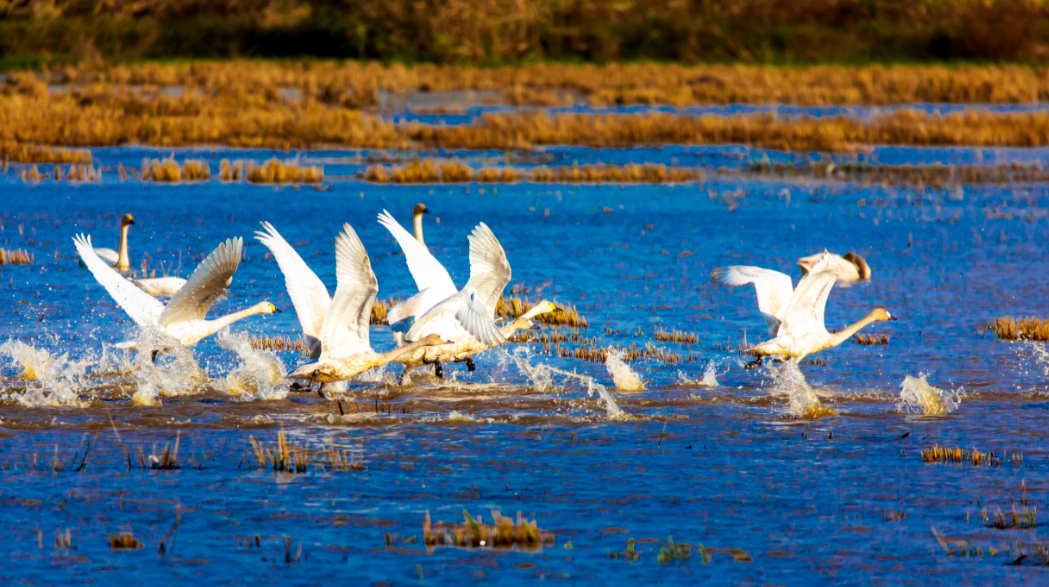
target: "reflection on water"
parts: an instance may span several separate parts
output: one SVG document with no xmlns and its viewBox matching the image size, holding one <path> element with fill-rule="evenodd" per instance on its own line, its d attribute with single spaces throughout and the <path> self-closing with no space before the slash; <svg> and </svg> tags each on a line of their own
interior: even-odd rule
<svg viewBox="0 0 1049 587">
<path fill-rule="evenodd" d="M 560 578 L 581 583 L 763 584 L 905 582 L 1038 582 L 1026 565 L 1004 567 L 1045 539 L 1035 530 L 987 528 L 980 510 L 1046 498 L 1049 360 L 1044 344 L 994 341 L 980 327 L 997 316 L 1045 316 L 1048 189 L 1042 185 L 933 188 L 767 181 L 712 175 L 710 181 L 676 186 L 502 185 L 372 186 L 352 179 L 361 166 L 335 151 L 303 155 L 334 161 L 325 169 L 332 191 L 241 184 L 147 185 L 106 172 L 100 184 L 22 183 L 12 172 L 0 177 L 7 198 L 0 209 L 0 243 L 34 252 L 36 265 L 0 268 L 0 506 L 0 576 L 12 581 L 67 583 L 104 573 L 133 573 L 138 582 L 163 581 L 173 572 L 217 582 L 392 583 L 520 582 Z M 249 318 L 187 350 L 139 331 L 72 257 L 71 235 L 85 231 L 107 246 L 115 245 L 123 212 L 135 214 L 129 248 L 135 271 L 184 276 L 222 238 L 251 235 L 261 220 L 279 219 L 300 253 L 333 292 L 332 236 L 349 221 L 368 249 L 383 299 L 403 299 L 417 290 L 398 248 L 374 217 L 384 207 L 403 220 L 420 200 L 428 206 L 426 243 L 460 286 L 469 272 L 467 233 L 482 220 L 498 235 L 513 267 L 515 295 L 574 305 L 592 327 L 555 330 L 559 343 L 513 346 L 479 354 L 474 372 L 462 364 L 445 364 L 443 380 L 420 368 L 399 381 L 400 366 L 379 369 L 323 392 L 291 389 L 283 375 L 304 361 L 296 352 L 252 350 L 245 336 L 299 336 L 295 312 Z M 724 264 L 754 264 L 799 276 L 796 259 L 825 249 L 860 252 L 873 267 L 873 281 L 834 286 L 825 312 L 828 329 L 841 328 L 881 305 L 901 319 L 869 327 L 889 344 L 845 344 L 817 355 L 827 364 L 789 362 L 746 371 L 739 348 L 765 328 L 751 290 L 712 287 L 709 270 Z M 424 513 L 446 522 L 487 508 L 519 512 L 556 534 L 556 546 L 532 553 L 421 547 Z M 763 153 L 733 146 L 619 150 L 548 148 L 556 164 L 647 162 L 734 168 Z M 244 260 L 215 314 L 241 309 L 260 298 L 290 308 L 282 275 L 262 246 L 246 241 Z M 919 451 L 932 445 L 1024 453 L 1023 468 L 926 465 Z M 1044 158 L 1044 152 L 880 149 L 872 156 L 886 163 Z M 577 348 L 647 348 L 657 327 L 696 334 L 689 342 L 659 341 L 664 357 L 596 363 L 569 358 Z M 310 462 L 306 473 L 258 467 L 249 437 L 272 449 L 280 431 Z M 102 167 L 133 166 L 168 152 L 129 148 L 95 150 Z M 203 148 L 177 157 L 268 159 L 272 152 Z M 947 538 L 973 542 L 984 556 L 946 556 L 929 527 Z M 327 461 L 329 447 L 362 453 L 362 468 L 340 470 Z M 131 531 L 145 548 L 113 551 L 108 537 Z M 370 340 L 380 352 L 394 347 L 388 327 L 373 326 Z M 155 469 L 165 451 L 178 438 L 177 466 Z M 692 554 L 667 564 L 668 537 Z M 772 161 L 791 161 L 801 154 L 769 153 Z M 918 418 L 908 412 L 952 414 L 944 418 Z M 137 350 L 116 347 L 132 338 Z"/>
</svg>

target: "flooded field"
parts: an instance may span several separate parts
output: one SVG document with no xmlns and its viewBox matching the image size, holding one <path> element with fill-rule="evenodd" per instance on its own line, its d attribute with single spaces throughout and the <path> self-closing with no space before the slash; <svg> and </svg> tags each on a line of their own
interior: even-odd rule
<svg viewBox="0 0 1049 587">
<path fill-rule="evenodd" d="M 508 155 L 498 151 L 432 151 L 426 155 L 479 168 L 493 163 L 524 171 L 540 165 L 657 164 L 698 169 L 699 180 L 672 185 L 493 183 L 377 185 L 361 180 L 369 165 L 412 161 L 410 153 L 327 150 L 295 154 L 229 149 L 92 148 L 101 180 L 53 181 L 51 165 L 39 165 L 41 181 L 26 181 L 15 164 L 0 179 L 0 248 L 31 254 L 31 265 L 0 265 L 0 538 L 0 579 L 35 584 L 107 581 L 146 583 L 175 576 L 184 581 L 388 584 L 507 584 L 539 580 L 581 584 L 877 584 L 1045 583 L 1048 558 L 1044 508 L 1049 489 L 1049 355 L 1042 343 L 997 341 L 986 326 L 1000 317 L 1044 317 L 1049 285 L 1049 191 L 1044 183 L 906 185 L 746 173 L 755 162 L 803 166 L 838 159 L 739 147 L 669 147 L 619 149 L 555 147 Z M 334 236 L 348 221 L 366 246 L 379 284 L 378 300 L 401 300 L 416 292 L 401 249 L 375 218 L 385 208 L 405 227 L 419 202 L 426 203 L 425 241 L 461 287 L 469 273 L 467 233 L 485 221 L 506 250 L 514 275 L 503 296 L 575 308 L 588 328 L 548 325 L 476 358 L 477 371 L 446 364 L 442 380 L 421 369 L 398 385 L 399 365 L 354 380 L 342 405 L 291 388 L 284 375 L 308 361 L 299 352 L 253 349 L 249 337 L 299 337 L 300 327 L 276 263 L 252 233 L 269 220 L 334 292 Z M 244 259 L 213 316 L 269 301 L 285 312 L 248 318 L 192 347 L 150 359 L 115 346 L 137 336 L 137 328 L 77 259 L 72 238 L 84 231 L 97 246 L 116 248 L 123 214 L 136 219 L 128 236 L 131 268 L 140 274 L 186 276 L 222 239 L 244 236 Z M 836 284 L 827 303 L 826 327 L 837 331 L 881 306 L 899 319 L 866 327 L 864 343 L 850 341 L 792 365 L 769 363 L 749 371 L 740 348 L 767 338 L 752 287 L 728 288 L 711 283 L 714 266 L 757 265 L 801 277 L 796 260 L 824 250 L 860 253 L 871 267 L 871 280 Z M 858 157 L 879 165 L 1041 165 L 1047 150 L 882 147 Z M 273 157 L 324 168 L 323 184 L 280 186 L 218 181 L 222 159 L 262 162 Z M 208 162 L 215 179 L 170 185 L 122 177 L 116 169 L 170 156 Z M 495 512 L 512 519 L 516 530 L 538 541 L 506 549 L 468 540 Z M 390 327 L 375 324 L 370 337 L 378 352 L 394 348 Z M 437 541 L 439 523 L 461 524 L 460 535 Z M 136 406 L 135 395 L 157 398 L 161 405 Z"/>
</svg>

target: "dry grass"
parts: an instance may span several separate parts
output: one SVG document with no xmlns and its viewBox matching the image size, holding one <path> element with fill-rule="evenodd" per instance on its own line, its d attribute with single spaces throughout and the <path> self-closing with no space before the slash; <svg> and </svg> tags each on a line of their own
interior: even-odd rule
<svg viewBox="0 0 1049 587">
<path fill-rule="evenodd" d="M 388 313 L 389 309 L 396 305 L 398 300 L 391 299 L 385 300 L 375 300 L 372 306 L 370 324 L 375 325 L 388 325 Z"/>
<path fill-rule="evenodd" d="M 922 450 L 921 454 L 925 463 L 944 464 L 966 464 L 974 466 L 990 466 L 997 467 L 1001 465 L 1001 459 L 995 456 L 993 452 L 983 453 L 974 448 L 971 452 L 958 447 L 954 448 L 941 447 L 937 445 L 929 449 Z"/>
<path fill-rule="evenodd" d="M 1049 171 L 1037 164 L 1021 164 L 958 166 L 940 164 L 917 166 L 906 165 L 896 166 L 886 166 L 852 162 L 836 163 L 814 163 L 806 165 L 772 164 L 766 161 L 752 164 L 747 168 L 748 172 L 779 178 L 789 178 L 846 181 L 852 183 L 878 184 L 891 186 L 908 185 L 927 185 L 936 189 L 965 184 L 997 184 L 1043 182 L 1049 181 Z"/>
<path fill-rule="evenodd" d="M 674 342 L 690 344 L 695 344 L 699 341 L 697 335 L 693 333 L 688 333 L 676 330 L 671 331 L 667 331 L 658 326 L 654 334 L 654 339 L 663 342 Z"/>
<path fill-rule="evenodd" d="M 253 336 L 248 339 L 252 348 L 256 349 L 276 351 L 297 351 L 301 356 L 306 357 L 310 355 L 310 348 L 304 341 L 301 335 L 297 340 L 286 336 L 282 336 L 270 337 L 265 334 L 260 336 Z"/>
<path fill-rule="evenodd" d="M 284 429 L 278 433 L 278 441 L 276 447 L 267 447 L 249 435 L 249 440 L 252 446 L 252 453 L 249 461 L 259 469 L 269 468 L 276 472 L 299 474 L 308 472 L 311 464 L 317 472 L 340 472 L 359 471 L 364 469 L 362 454 L 346 449 L 336 449 L 331 442 L 328 448 L 312 452 L 308 443 L 294 445 L 288 442 Z"/>
<path fill-rule="evenodd" d="M 522 550 L 538 550 L 544 547 L 552 547 L 555 543 L 555 538 L 552 532 L 539 529 L 535 520 L 527 521 L 518 512 L 516 521 L 501 515 L 497 510 L 491 510 L 494 524 L 485 524 L 479 514 L 475 520 L 464 508 L 463 513 L 464 523 L 431 523 L 428 510 L 424 523 L 424 543 L 427 547 L 440 546 L 451 546 L 465 548 L 496 548 L 503 549 L 516 548 Z"/>
<path fill-rule="evenodd" d="M 884 334 L 880 336 L 870 335 L 864 335 L 860 334 L 853 337 L 851 340 L 854 344 L 869 346 L 880 345 L 885 345 L 889 344 L 889 338 Z"/>
<path fill-rule="evenodd" d="M 35 259 L 34 255 L 23 249 L 8 250 L 6 249 L 0 248 L 0 266 L 5 265 L 32 265 Z"/>
<path fill-rule="evenodd" d="M 290 162 L 282 162 L 276 159 L 272 159 L 260 166 L 248 164 L 246 176 L 248 182 L 259 184 L 306 184 L 323 182 L 324 176 L 323 168 L 318 166 L 303 166 Z"/>
<path fill-rule="evenodd" d="M 144 544 L 134 537 L 133 533 L 129 532 L 121 532 L 118 534 L 109 534 L 110 545 L 112 550 L 138 550 L 144 548 Z"/>
<path fill-rule="evenodd" d="M 638 165 L 597 165 L 556 167 L 552 168 L 540 167 L 523 173 L 512 167 L 483 168 L 476 171 L 465 165 L 455 162 L 446 162 L 439 165 L 427 160 L 394 167 L 370 166 L 362 176 L 371 183 L 394 183 L 409 184 L 478 182 L 483 183 L 513 183 L 521 181 L 530 181 L 538 183 L 670 183 L 691 182 L 700 179 L 701 175 L 698 170 L 687 168 L 677 168 L 654 164 Z"/>
<path fill-rule="evenodd" d="M 91 164 L 93 160 L 90 151 L 82 149 L 76 149 L 58 148 L 28 144 L 22 144 L 11 141 L 0 142 L 0 160 L 4 160 L 23 163 L 79 164 Z"/>
<path fill-rule="evenodd" d="M 574 328 L 589 328 L 588 322 L 573 306 L 566 304 L 554 311 L 541 314 L 535 317 L 534 321 L 557 326 L 568 326 Z M 501 297 L 496 307 L 496 317 L 517 318 L 532 309 L 532 304 L 520 298 L 512 297 L 508 299 Z"/>
<path fill-rule="evenodd" d="M 580 346 L 573 348 L 565 348 L 558 344 L 553 345 L 552 354 L 564 358 L 569 358 L 596 363 L 602 363 L 606 362 L 610 354 L 618 354 L 624 362 L 652 362 L 670 365 L 690 364 L 699 362 L 701 357 L 690 350 L 687 354 L 667 350 L 648 343 L 642 347 L 633 342 L 629 347 L 599 346 L 595 340 L 588 339 L 581 342 Z"/>
<path fill-rule="evenodd" d="M 1020 340 L 1049 341 L 1049 320 L 1045 319 L 1031 318 L 1014 319 L 1008 316 L 995 320 L 986 326 L 998 340 Z"/>
</svg>

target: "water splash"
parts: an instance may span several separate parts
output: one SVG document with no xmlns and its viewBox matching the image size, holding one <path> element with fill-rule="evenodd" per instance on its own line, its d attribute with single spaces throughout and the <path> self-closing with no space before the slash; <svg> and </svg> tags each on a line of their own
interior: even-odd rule
<svg viewBox="0 0 1049 587">
<path fill-rule="evenodd" d="M 697 380 L 690 379 L 684 371 L 679 370 L 677 373 L 677 383 L 681 385 L 687 385 L 703 387 L 716 387 L 720 385 L 717 376 L 720 374 L 727 373 L 729 369 L 730 359 L 723 359 L 721 360 L 711 360 L 707 362 L 702 377 Z"/>
<path fill-rule="evenodd" d="M 133 375 L 137 388 L 132 397 L 132 404 L 143 406 L 154 406 L 161 405 L 161 396 L 186 395 L 199 392 L 210 382 L 207 374 L 201 369 L 190 350 L 171 339 L 169 335 L 155 329 L 142 329 L 139 337 L 129 347 L 137 350 L 132 363 Z"/>
<path fill-rule="evenodd" d="M 957 409 L 961 401 L 962 388 L 949 391 L 928 384 L 926 374 L 920 373 L 918 378 L 907 375 L 903 381 L 900 397 L 900 402 L 896 405 L 901 412 L 921 412 L 928 415 L 943 415 L 951 413 Z"/>
<path fill-rule="evenodd" d="M 612 378 L 617 389 L 624 391 L 641 391 L 645 390 L 644 384 L 640 377 L 627 365 L 623 359 L 624 353 L 620 350 L 610 350 L 606 360 L 605 365 Z"/>
<path fill-rule="evenodd" d="M 233 352 L 239 360 L 239 364 L 220 381 L 218 386 L 229 395 L 252 400 L 273 400 L 286 398 L 288 394 L 288 386 L 285 380 L 286 370 L 284 365 L 274 352 L 253 348 L 248 340 L 240 335 L 231 334 L 228 330 L 223 330 L 215 337 L 221 349 Z"/>
<path fill-rule="evenodd" d="M 68 352 L 54 357 L 47 349 L 39 348 L 13 339 L 0 344 L 0 355 L 6 356 L 22 368 L 17 378 L 27 383 L 25 391 L 9 393 L 9 397 L 24 406 L 71 406 L 84 407 L 89 403 L 81 399 L 81 393 L 88 388 L 85 382 L 89 360 L 75 361 L 69 359 Z"/>
<path fill-rule="evenodd" d="M 609 419 L 616 420 L 625 418 L 626 414 L 620 409 L 612 396 L 604 386 L 596 382 L 593 377 L 565 371 L 543 364 L 532 365 L 530 359 L 530 350 L 524 347 L 518 347 L 512 354 L 504 352 L 533 383 L 540 392 L 553 388 L 553 376 L 556 374 L 566 378 L 577 380 L 586 384 L 588 397 L 592 397 L 596 394 L 604 402 L 607 415 Z"/>
<path fill-rule="evenodd" d="M 829 416 L 837 415 L 837 411 L 822 404 L 799 368 L 796 360 L 785 361 L 780 367 L 773 366 L 770 360 L 765 362 L 767 374 L 772 378 L 775 386 L 787 392 L 789 397 L 791 415 L 800 419 L 814 419 Z"/>
</svg>

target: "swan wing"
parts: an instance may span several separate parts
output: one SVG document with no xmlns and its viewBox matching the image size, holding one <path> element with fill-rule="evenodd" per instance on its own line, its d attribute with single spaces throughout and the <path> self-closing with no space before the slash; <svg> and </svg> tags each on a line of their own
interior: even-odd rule
<svg viewBox="0 0 1049 587">
<path fill-rule="evenodd" d="M 378 284 L 365 248 L 352 227 L 348 223 L 343 225 L 343 232 L 336 237 L 336 269 L 338 285 L 321 330 L 322 352 L 321 358 L 339 358 L 370 350 L 370 321 L 372 308 L 378 289 Z"/>
<path fill-rule="evenodd" d="M 504 249 L 488 226 L 482 222 L 476 227 L 468 238 L 470 243 L 470 278 L 465 287 L 475 288 L 488 311 L 490 316 L 494 319 L 497 304 L 505 287 L 511 278 L 511 267 L 507 260 Z"/>
<path fill-rule="evenodd" d="M 119 255 L 117 251 L 109 248 L 95 248 L 94 250 L 95 254 L 101 258 L 105 262 L 111 266 L 116 265 L 119 260 Z"/>
<path fill-rule="evenodd" d="M 723 285 L 734 286 L 753 284 L 756 291 L 759 309 L 772 331 L 778 326 L 781 315 L 787 306 L 794 292 L 791 277 L 778 271 L 751 266 L 728 266 L 715 268 L 712 272 L 712 280 Z"/>
<path fill-rule="evenodd" d="M 197 267 L 188 281 L 172 297 L 160 318 L 160 325 L 165 326 L 181 322 L 203 320 L 214 301 L 224 293 L 238 267 L 242 256 L 243 239 L 238 237 L 219 244 Z"/>
<path fill-rule="evenodd" d="M 270 223 L 260 222 L 264 230 L 255 232 L 256 237 L 273 255 L 285 279 L 285 285 L 308 343 L 312 346 L 314 342 L 320 340 L 321 332 L 324 319 L 332 300 L 323 282 L 307 265 L 297 252 L 279 233 Z"/>
<path fill-rule="evenodd" d="M 405 254 L 406 262 L 419 291 L 432 287 L 443 293 L 443 297 L 451 296 L 458 291 L 448 272 L 438 260 L 430 253 L 426 247 L 415 239 L 413 235 L 404 229 L 387 211 L 383 210 L 378 216 L 379 223 L 385 227 L 397 241 Z"/>
<path fill-rule="evenodd" d="M 838 278 L 840 270 L 830 254 L 825 253 L 804 278 L 800 281 L 781 318 L 780 334 L 789 334 L 796 337 L 812 332 L 826 331 L 824 321 L 825 307 L 829 294 Z"/>
<path fill-rule="evenodd" d="M 91 245 L 91 237 L 81 234 L 74 237 L 74 244 L 83 262 L 95 278 L 126 313 L 141 327 L 155 326 L 164 311 L 164 305 L 153 297 L 143 291 L 117 272 L 96 254 Z"/>
<path fill-rule="evenodd" d="M 463 331 L 489 347 L 499 346 L 505 343 L 505 339 L 489 314 L 484 302 L 475 289 L 467 287 L 433 307 L 415 322 L 405 337 L 409 341 L 419 340 L 429 334 L 437 333 L 450 338 L 455 338 Z"/>
<path fill-rule="evenodd" d="M 186 280 L 178 277 L 162 277 L 160 278 L 149 278 L 135 279 L 131 280 L 135 285 L 147 293 L 154 296 L 160 295 L 171 296 L 175 294 L 186 282 Z"/>
<path fill-rule="evenodd" d="M 435 287 L 431 287 L 425 289 L 410 297 L 400 302 L 388 311 L 387 315 L 389 324 L 392 325 L 408 318 L 418 318 L 425 314 L 428 310 L 448 297 L 444 292 Z"/>
</svg>

